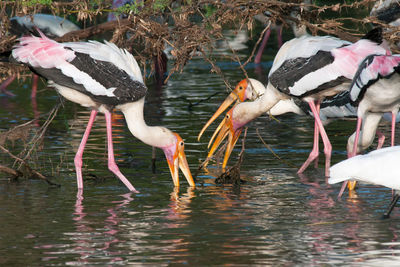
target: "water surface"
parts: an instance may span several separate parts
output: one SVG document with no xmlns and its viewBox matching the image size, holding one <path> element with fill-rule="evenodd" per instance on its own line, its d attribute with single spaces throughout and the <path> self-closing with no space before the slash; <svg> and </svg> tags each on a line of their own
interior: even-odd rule
<svg viewBox="0 0 400 267">
<path fill-rule="evenodd" d="M 182 174 L 180 189 L 174 188 L 162 150 L 157 150 L 157 167 L 155 175 L 151 170 L 151 148 L 134 138 L 128 130 L 121 114 L 114 114 L 113 120 L 116 160 L 122 171 L 141 193 L 135 194 L 129 193 L 123 184 L 107 170 L 105 119 L 99 114 L 84 154 L 84 195 L 77 193 L 73 159 L 89 116 L 89 111 L 73 103 L 65 102 L 44 136 L 40 150 L 34 152 L 34 167 L 62 186 L 53 187 L 40 180 L 24 179 L 10 181 L 7 175 L 0 174 L 0 264 L 6 266 L 125 265 L 269 265 L 278 266 L 305 265 L 397 265 L 400 258 L 400 211 L 396 208 L 388 221 L 379 219 L 392 197 L 389 189 L 368 185 L 359 186 L 356 196 L 337 199 L 339 185 L 331 186 L 326 183 L 323 170 L 324 158 L 321 153 L 318 168 L 311 167 L 300 177 L 296 173 L 311 149 L 314 122 L 311 118 L 287 114 L 278 118 L 280 122 L 263 117 L 251 123 L 247 135 L 245 156 L 241 171 L 242 178 L 248 182 L 239 187 L 215 185 L 214 180 L 222 171 L 214 162 L 198 176 L 196 189 L 189 188 Z M 223 81 L 219 76 L 209 73 L 210 66 L 200 60 L 192 60 L 181 74 L 174 74 L 164 88 L 158 90 L 148 80 L 149 90 L 145 108 L 146 121 L 151 125 L 163 125 L 180 134 L 186 141 L 186 154 L 193 173 L 205 158 L 208 139 L 216 125 L 210 128 L 198 143 L 196 135 L 227 94 Z M 13 98 L 1 96 L 0 129 L 4 131 L 41 115 L 38 125 L 43 125 L 46 115 L 60 99 L 54 91 L 41 84 L 35 111 L 30 100 L 30 79 L 13 83 L 10 88 L 17 96 Z M 333 163 L 346 158 L 345 148 L 348 137 L 355 129 L 355 121 L 337 121 L 326 126 L 333 145 Z M 236 64 L 221 60 L 219 65 L 233 85 L 244 76 Z M 255 72 L 254 65 L 247 68 L 250 77 L 265 79 L 268 69 L 261 70 L 261 76 Z M 24 143 L 18 139 L 13 145 L 7 141 L 7 147 L 17 155 Z M 283 160 L 279 160 L 260 142 L 256 128 L 265 141 Z M 201 100 L 217 92 L 223 92 L 209 100 L 189 108 L 190 104 Z M 241 147 L 237 146 L 232 155 L 229 165 L 236 162 Z M 0 154 L 2 164 L 11 166 L 13 162 L 4 154 Z M 389 137 L 389 123 L 382 123 L 380 128 Z M 265 62 L 264 67 L 270 66 L 271 62 Z"/>
</svg>

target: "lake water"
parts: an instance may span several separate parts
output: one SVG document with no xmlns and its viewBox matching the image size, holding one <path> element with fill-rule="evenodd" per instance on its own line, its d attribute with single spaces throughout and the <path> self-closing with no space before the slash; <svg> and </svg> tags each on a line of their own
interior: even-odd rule
<svg viewBox="0 0 400 267">
<path fill-rule="evenodd" d="M 318 169 L 312 166 L 300 177 L 296 173 L 312 148 L 313 118 L 287 114 L 279 117 L 280 123 L 265 116 L 250 124 L 247 135 L 245 156 L 240 175 L 247 182 L 241 186 L 217 185 L 213 182 L 222 170 L 214 162 L 197 177 L 197 188 L 189 188 L 181 173 L 181 188 L 174 188 L 162 150 L 157 151 L 157 166 L 155 175 L 151 169 L 151 148 L 131 136 L 120 113 L 113 114 L 113 134 L 116 159 L 122 171 L 138 190 L 139 194 L 129 193 L 126 187 L 107 170 L 105 117 L 99 114 L 84 154 L 84 195 L 77 194 L 75 173 L 73 159 L 89 116 L 89 111 L 73 103 L 65 102 L 46 131 L 40 149 L 33 152 L 32 166 L 61 186 L 53 187 L 41 180 L 21 178 L 17 181 L 10 181 L 7 175 L 0 173 L 0 266 L 131 265 L 186 265 L 205 266 L 212 265 L 309 266 L 324 265 L 381 266 L 398 265 L 400 258 L 400 212 L 397 207 L 388 221 L 379 219 L 392 198 L 390 189 L 369 185 L 358 185 L 357 196 L 337 198 L 340 185 L 327 185 L 324 175 L 324 155 L 320 156 Z M 163 89 L 156 89 L 149 80 L 149 90 L 145 107 L 146 122 L 151 125 L 163 125 L 179 133 L 185 140 L 187 158 L 193 174 L 206 155 L 208 142 L 216 123 L 197 141 L 198 132 L 228 93 L 219 75 L 209 74 L 210 66 L 198 58 L 189 63 L 181 74 L 174 74 Z M 46 88 L 44 82 L 40 84 L 35 112 L 30 99 L 30 77 L 24 82 L 14 82 L 10 89 L 17 97 L 0 97 L 0 130 L 5 131 L 40 115 L 39 123 L 33 127 L 30 138 L 45 121 L 46 115 L 60 99 L 54 90 Z M 326 126 L 333 145 L 332 163 L 345 159 L 347 137 L 355 130 L 355 121 L 336 121 Z M 232 85 L 243 78 L 243 74 L 236 64 L 220 59 L 219 65 Z M 248 66 L 249 77 L 265 79 L 271 62 L 265 62 L 260 78 L 253 65 Z M 17 139 L 13 145 L 7 141 L 6 146 L 14 155 L 20 152 L 24 142 Z M 283 160 L 279 160 L 260 142 L 256 128 L 265 141 Z M 0 156 L 3 165 L 12 166 L 13 161 L 3 152 Z M 239 141 L 228 164 L 234 164 L 240 151 Z M 217 92 L 220 94 L 189 109 L 189 103 L 195 103 Z M 380 128 L 389 139 L 389 125 L 386 121 Z"/>
</svg>

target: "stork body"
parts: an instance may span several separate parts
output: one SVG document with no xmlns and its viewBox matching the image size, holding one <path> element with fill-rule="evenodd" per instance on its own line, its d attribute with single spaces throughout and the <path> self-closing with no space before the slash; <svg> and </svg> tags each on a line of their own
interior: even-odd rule
<svg viewBox="0 0 400 267">
<path fill-rule="evenodd" d="M 175 186 L 179 186 L 178 168 L 181 168 L 190 185 L 194 187 L 194 182 L 189 169 L 184 152 L 184 144 L 179 135 L 163 127 L 153 126 L 147 126 L 143 117 L 143 111 L 144 99 L 147 89 L 143 82 L 141 72 L 135 59 L 130 53 L 108 42 L 102 43 L 94 41 L 84 42 L 58 43 L 41 34 L 41 37 L 22 37 L 19 44 L 12 52 L 13 57 L 18 61 L 27 64 L 33 71 L 49 80 L 49 85 L 53 87 L 65 98 L 92 110 L 88 125 L 75 158 L 78 188 L 83 189 L 82 172 L 82 154 L 92 126 L 98 111 L 105 114 L 107 130 L 108 152 L 108 168 L 132 191 L 137 191 L 119 170 L 114 159 L 112 140 L 111 117 L 110 111 L 115 108 L 121 110 L 133 135 L 145 143 L 162 149 L 165 153 Z"/>
<path fill-rule="evenodd" d="M 391 145 L 394 146 L 394 141 L 396 117 L 400 107 L 400 55 L 370 55 L 364 59 L 360 65 L 351 85 L 350 90 L 350 96 L 352 101 L 358 105 L 357 114 L 357 125 L 354 145 L 350 157 L 355 156 L 358 150 L 359 138 L 362 122 L 366 120 L 371 116 L 377 119 L 382 117 L 384 113 L 389 112 L 392 114 L 392 128 Z M 345 182 L 339 194 L 340 197 L 344 191 Z"/>
<path fill-rule="evenodd" d="M 388 218 L 394 206 L 399 198 L 400 184 L 399 174 L 400 172 L 400 146 L 393 146 L 373 151 L 367 154 L 355 156 L 338 163 L 330 168 L 330 177 L 328 181 L 331 184 L 352 180 L 360 181 L 373 184 L 380 185 L 394 189 L 396 193 L 389 207 L 388 211 L 384 214 L 384 218 Z"/>
</svg>

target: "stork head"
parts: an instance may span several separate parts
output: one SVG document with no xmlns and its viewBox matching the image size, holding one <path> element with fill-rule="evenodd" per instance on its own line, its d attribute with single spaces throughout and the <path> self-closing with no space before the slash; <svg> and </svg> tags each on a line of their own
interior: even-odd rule
<svg viewBox="0 0 400 267">
<path fill-rule="evenodd" d="M 200 140 L 201 136 L 211 123 L 231 105 L 234 101 L 243 102 L 248 99 L 253 101 L 260 97 L 260 96 L 264 94 L 265 88 L 263 84 L 257 80 L 249 78 L 251 79 L 244 79 L 238 83 L 234 90 L 230 93 L 214 114 L 203 127 L 198 136 L 198 140 Z"/>
<path fill-rule="evenodd" d="M 190 170 L 186 157 L 184 150 L 184 142 L 182 138 L 176 133 L 171 133 L 174 135 L 174 139 L 173 143 L 167 146 L 161 147 L 165 154 L 171 174 L 175 187 L 179 187 L 179 167 L 187 180 L 190 186 L 196 187 L 192 176 Z"/>
<path fill-rule="evenodd" d="M 222 168 L 225 168 L 232 151 L 243 129 L 243 125 L 237 125 L 234 120 L 233 115 L 234 107 L 227 112 L 225 117 L 215 131 L 209 142 L 208 147 L 209 149 L 211 145 L 211 148 L 207 156 L 208 159 L 213 155 L 218 148 L 221 143 L 228 137 Z M 215 140 L 213 144 L 214 137 Z"/>
</svg>

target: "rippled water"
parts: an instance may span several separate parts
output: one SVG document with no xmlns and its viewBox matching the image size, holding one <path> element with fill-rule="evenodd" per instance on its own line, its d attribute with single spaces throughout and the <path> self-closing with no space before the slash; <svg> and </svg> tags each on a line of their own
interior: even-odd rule
<svg viewBox="0 0 400 267">
<path fill-rule="evenodd" d="M 275 265 L 287 266 L 296 265 L 397 265 L 400 258 L 400 211 L 396 208 L 389 220 L 380 220 L 381 215 L 390 201 L 391 193 L 389 189 L 368 185 L 359 186 L 357 196 L 335 199 L 340 187 L 327 185 L 323 173 L 324 158 L 321 154 L 319 168 L 310 167 L 301 178 L 296 173 L 312 148 L 313 122 L 311 118 L 292 115 L 281 116 L 278 123 L 265 116 L 250 124 L 246 142 L 246 152 L 240 175 L 248 182 L 240 187 L 214 185 L 214 180 L 222 171 L 213 163 L 206 171 L 199 174 L 196 189 L 188 188 L 184 179 L 179 190 L 174 187 L 162 152 L 157 150 L 157 169 L 154 175 L 151 170 L 151 148 L 131 136 L 120 113 L 114 115 L 114 143 L 117 161 L 122 171 L 141 193 L 132 195 L 107 169 L 107 162 L 104 118 L 99 114 L 84 154 L 84 194 L 77 195 L 73 158 L 89 116 L 88 110 L 66 101 L 45 134 L 41 150 L 34 153 L 35 167 L 61 186 L 53 188 L 40 180 L 24 179 L 9 181 L 7 176 L 0 173 L 0 262 L 1 266 L 105 265 Z M 209 73 L 210 66 L 199 60 L 193 60 L 181 74 L 175 74 L 164 88 L 155 90 L 150 81 L 145 110 L 146 121 L 152 125 L 164 125 L 177 132 L 185 139 L 187 157 L 193 173 L 206 155 L 206 145 L 213 128 L 206 132 L 201 141 L 197 143 L 197 134 L 207 119 L 226 95 L 223 81 L 218 76 Z M 37 101 L 37 109 L 35 113 L 29 98 L 30 78 L 25 82 L 15 83 L 9 88 L 18 95 L 13 98 L 0 97 L 0 126 L 3 131 L 42 115 L 39 125 L 43 125 L 45 116 L 59 99 L 56 93 L 42 84 Z M 346 137 L 354 131 L 355 121 L 336 121 L 326 127 L 333 144 L 333 163 L 345 158 Z M 219 65 L 233 85 L 244 76 L 236 64 L 221 61 Z M 283 160 L 277 159 L 258 139 L 256 128 L 265 141 Z M 17 140 L 13 147 L 9 141 L 6 146 L 17 155 L 23 143 Z M 208 100 L 190 108 L 188 104 L 197 102 L 216 92 L 224 92 Z M 11 166 L 12 162 L 6 154 L 0 154 L 2 164 Z M 247 69 L 250 77 L 258 77 L 253 65 Z M 236 163 L 239 146 L 233 152 L 230 164 Z M 383 122 L 381 131 L 388 133 L 389 125 Z"/>
</svg>

